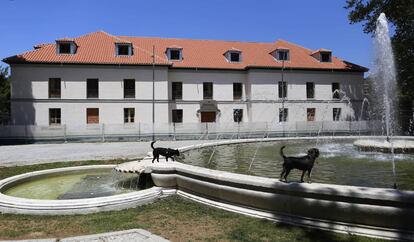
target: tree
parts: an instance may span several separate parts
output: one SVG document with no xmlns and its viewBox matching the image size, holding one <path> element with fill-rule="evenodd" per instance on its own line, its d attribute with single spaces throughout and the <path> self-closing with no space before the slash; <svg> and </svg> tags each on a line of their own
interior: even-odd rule
<svg viewBox="0 0 414 242">
<path fill-rule="evenodd" d="M 8 74 L 8 68 L 4 68 L 0 67 L 0 115 L 6 115 L 10 114 L 10 82 Z"/>
<path fill-rule="evenodd" d="M 351 24 L 362 22 L 364 27 L 364 32 L 373 35 L 376 27 L 376 20 L 383 11 L 395 29 L 394 35 L 391 37 L 397 68 L 397 79 L 399 91 L 399 100 L 402 113 L 400 113 L 401 123 L 403 130 L 407 130 L 408 126 L 408 122 L 407 118 L 412 118 L 411 112 L 414 101 L 414 4 L 413 0 L 347 0 L 345 8 L 350 10 L 348 17 Z M 408 113 L 403 112 L 408 109 Z"/>
</svg>

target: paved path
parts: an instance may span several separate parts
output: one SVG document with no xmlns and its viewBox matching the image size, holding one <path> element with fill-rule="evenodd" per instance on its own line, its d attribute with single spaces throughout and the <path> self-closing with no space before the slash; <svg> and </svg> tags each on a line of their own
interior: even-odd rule
<svg viewBox="0 0 414 242">
<path fill-rule="evenodd" d="M 122 159 L 132 159 L 141 158 L 147 155 L 147 153 L 151 151 L 150 142 L 113 142 L 111 143 L 77 143 L 55 144 L 36 144 L 24 145 L 0 146 L 0 166 L 8 166 L 25 165 L 58 162 L 72 161 L 89 160 L 103 160 L 119 158 Z M 204 140 L 187 140 L 183 141 L 158 141 L 155 146 L 174 148 L 208 142 Z"/>
<path fill-rule="evenodd" d="M 72 237 L 60 239 L 54 238 L 49 239 L 29 240 L 19 240 L 15 241 L 24 242 L 58 242 L 56 241 L 63 242 L 100 242 L 104 241 L 119 242 L 131 241 L 132 242 L 166 242 L 170 241 L 158 236 L 153 234 L 145 230 L 141 229 L 133 229 L 129 230 L 98 234 L 82 236 Z"/>
</svg>

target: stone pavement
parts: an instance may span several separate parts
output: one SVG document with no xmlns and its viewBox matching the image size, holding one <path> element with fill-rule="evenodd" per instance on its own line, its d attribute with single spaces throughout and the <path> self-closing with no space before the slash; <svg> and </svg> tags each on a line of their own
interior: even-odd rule
<svg viewBox="0 0 414 242">
<path fill-rule="evenodd" d="M 145 157 L 147 153 L 151 151 L 150 142 L 111 142 L 107 143 L 75 143 L 53 144 L 36 144 L 22 145 L 0 146 L 0 167 L 5 166 L 27 165 L 45 163 L 72 161 L 91 160 L 125 159 L 136 159 Z M 154 147 L 161 147 L 176 148 L 207 142 L 204 140 L 185 140 L 183 141 L 157 141 Z"/>
<path fill-rule="evenodd" d="M 82 236 L 64 238 L 60 239 L 54 238 L 49 239 L 27 240 L 11 240 L 17 242 L 100 242 L 104 241 L 119 242 L 165 242 L 170 241 L 158 236 L 153 234 L 145 230 L 141 229 L 132 229 L 128 230 L 113 232 L 98 234 Z"/>
</svg>

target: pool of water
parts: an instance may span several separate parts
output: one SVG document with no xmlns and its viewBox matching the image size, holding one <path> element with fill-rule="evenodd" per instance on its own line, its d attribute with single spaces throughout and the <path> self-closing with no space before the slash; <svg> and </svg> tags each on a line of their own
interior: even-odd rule
<svg viewBox="0 0 414 242">
<path fill-rule="evenodd" d="M 24 181 L 2 192 L 3 194 L 22 198 L 55 200 L 89 198 L 109 196 L 139 190 L 138 185 L 138 176 L 135 174 L 124 174 L 113 171 L 113 169 L 101 169 L 99 170 L 77 171 L 78 172 L 59 173 L 51 175 L 36 177 L 28 181 Z"/>
<path fill-rule="evenodd" d="M 317 147 L 320 151 L 320 156 L 314 166 L 312 177 L 313 182 L 346 185 L 387 188 L 391 188 L 393 184 L 392 162 L 391 161 L 393 155 L 376 152 L 364 152 L 356 150 L 353 146 L 353 140 L 340 141 L 338 140 L 325 140 L 316 144 L 316 141 L 299 141 L 267 142 L 227 145 L 197 149 L 186 152 L 177 160 L 184 163 L 223 171 L 275 178 L 279 178 L 282 170 L 282 159 L 279 152 L 281 146 L 286 145 L 284 152 L 286 156 L 299 156 L 306 155 L 306 151 L 310 148 Z M 414 155 L 410 154 L 396 154 L 395 157 L 398 189 L 406 190 L 414 190 Z M 289 181 L 300 181 L 301 170 L 292 170 L 288 178 Z M 257 149 L 256 156 L 250 170 L 249 167 Z M 213 157 L 211 155 L 214 149 Z"/>
</svg>

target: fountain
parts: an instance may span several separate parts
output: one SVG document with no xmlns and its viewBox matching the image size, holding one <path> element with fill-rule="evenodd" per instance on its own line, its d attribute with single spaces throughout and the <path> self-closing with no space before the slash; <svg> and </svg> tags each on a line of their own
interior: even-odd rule
<svg viewBox="0 0 414 242">
<path fill-rule="evenodd" d="M 414 152 L 414 142 L 405 140 L 394 140 L 393 137 L 395 133 L 396 122 L 395 117 L 395 111 L 397 107 L 396 92 L 396 73 L 393 53 L 389 34 L 387 18 L 382 12 L 377 21 L 374 43 L 374 64 L 371 81 L 372 79 L 371 85 L 373 88 L 373 96 L 379 98 L 374 100 L 379 110 L 379 114 L 382 118 L 385 131 L 386 139 L 384 140 L 358 140 L 353 144 L 359 149 L 365 151 L 377 151 L 391 153 L 401 153 Z M 392 166 L 395 167 L 394 161 Z"/>
</svg>

